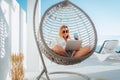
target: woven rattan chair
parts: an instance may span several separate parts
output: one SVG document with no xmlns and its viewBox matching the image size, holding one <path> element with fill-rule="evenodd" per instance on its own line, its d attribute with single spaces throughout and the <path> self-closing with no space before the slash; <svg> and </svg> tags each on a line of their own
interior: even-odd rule
<svg viewBox="0 0 120 80">
<path fill-rule="evenodd" d="M 96 30 L 93 23 L 90 18 L 83 10 L 72 3 L 70 1 L 66 0 L 65 0 L 54 5 L 47 9 L 47 10 L 42 17 L 41 20 L 39 28 L 39 31 L 37 28 L 36 30 L 35 21 L 36 8 L 37 2 L 39 0 L 37 0 L 35 6 L 34 10 L 34 14 L 33 19 L 34 19 L 33 23 L 34 27 L 34 34 L 35 38 L 38 48 L 43 64 L 46 69 L 42 55 L 42 53 L 44 53 L 46 57 L 50 59 L 52 61 L 58 64 L 67 65 L 72 65 L 78 63 L 79 63 L 89 57 L 94 51 L 96 46 L 97 40 Z M 70 57 L 66 57 L 58 55 L 50 48 L 52 40 L 58 37 L 58 31 L 61 25 L 68 25 L 71 31 L 70 30 L 71 34 L 69 35 L 73 36 L 75 34 L 73 33 L 78 33 L 79 36 L 82 41 L 82 47 L 87 46 L 85 45 L 90 45 L 92 49 L 90 53 L 88 55 L 78 58 Z"/>
</svg>

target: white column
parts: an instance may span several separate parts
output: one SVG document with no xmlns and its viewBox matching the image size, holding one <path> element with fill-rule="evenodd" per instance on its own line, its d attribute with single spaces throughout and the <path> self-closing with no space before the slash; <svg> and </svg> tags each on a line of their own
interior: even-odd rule
<svg viewBox="0 0 120 80">
<path fill-rule="evenodd" d="M 26 59 L 27 61 L 26 57 L 27 59 L 26 52 L 26 44 L 27 46 L 26 42 L 27 38 L 26 39 L 27 35 L 26 37 L 27 31 L 26 33 L 27 23 L 26 25 L 27 22 L 26 17 L 26 13 L 20 6 L 20 11 L 19 15 L 20 13 L 19 18 L 20 16 L 19 21 L 20 21 L 19 24 L 20 22 L 19 27 L 19 33 L 20 31 L 19 36 L 19 51 L 23 53 L 24 55 L 24 63 L 23 61 L 24 65 L 25 70 L 26 68 Z"/>
<path fill-rule="evenodd" d="M 15 53 L 19 53 L 19 23 L 20 25 L 19 20 L 19 5 L 16 3 L 18 2 L 16 2 L 13 7 L 12 11 L 11 12 L 11 27 L 12 31 L 11 29 L 12 34 L 11 32 L 12 38 L 11 42 L 12 40 L 12 47 L 11 45 L 12 49 L 12 52 Z"/>
<path fill-rule="evenodd" d="M 35 41 L 33 31 L 33 13 L 34 5 L 36 0 L 28 0 L 27 15 L 27 71 L 32 72 L 38 72 L 40 67 L 38 66 L 40 66 L 39 55 Z M 39 24 L 39 20 L 40 22 L 39 17 L 40 15 L 39 10 L 39 4 L 38 2 L 37 13 L 36 11 L 37 14 L 35 15 L 39 16 L 35 18 L 38 18 L 36 19 L 36 23 L 37 25 L 36 26 L 40 25 Z"/>
</svg>

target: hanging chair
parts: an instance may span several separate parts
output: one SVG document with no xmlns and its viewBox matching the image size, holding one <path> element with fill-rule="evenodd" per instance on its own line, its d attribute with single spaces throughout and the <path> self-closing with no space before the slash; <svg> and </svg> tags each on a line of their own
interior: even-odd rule
<svg viewBox="0 0 120 80">
<path fill-rule="evenodd" d="M 80 8 L 75 5 L 69 1 L 68 0 L 64 0 L 64 1 L 58 3 L 54 5 L 47 9 L 47 10 L 44 14 L 41 19 L 41 22 L 39 28 L 39 36 L 37 35 L 37 43 L 39 47 L 40 54 L 44 53 L 46 57 L 50 59 L 52 61 L 58 64 L 66 65 L 70 65 L 74 64 L 79 63 L 89 57 L 94 52 L 96 45 L 97 41 L 97 37 L 95 28 L 93 23 L 88 15 Z M 69 26 L 70 32 L 71 37 L 72 35 L 73 37 L 74 33 L 78 33 L 79 37 L 80 35 L 80 40 L 82 40 L 82 47 L 86 47 L 84 46 L 90 45 L 92 49 L 89 53 L 88 55 L 81 57 L 77 58 L 71 57 L 67 57 L 61 56 L 57 54 L 51 49 L 52 41 L 56 38 L 58 38 L 58 34 L 60 26 L 63 26 L 61 25 L 65 25 Z M 35 30 L 35 25 L 34 27 L 34 32 Z M 36 37 L 36 32 L 35 35 Z M 38 38 L 39 37 L 39 40 Z"/>
</svg>

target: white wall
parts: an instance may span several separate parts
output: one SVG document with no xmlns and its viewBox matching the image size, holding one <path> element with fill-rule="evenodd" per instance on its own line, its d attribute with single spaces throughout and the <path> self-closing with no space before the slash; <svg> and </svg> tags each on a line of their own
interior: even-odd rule
<svg viewBox="0 0 120 80">
<path fill-rule="evenodd" d="M 10 62 L 10 58 L 11 48 L 11 42 L 10 44 L 11 38 L 11 34 L 10 30 L 11 32 L 10 28 L 11 30 L 10 21 L 10 15 L 9 17 L 10 13 L 10 9 L 9 6 L 10 8 L 9 3 L 8 5 L 5 1 L 1 1 L 0 6 L 0 31 L 1 29 L 0 34 L 0 80 L 5 80 L 8 72 L 10 68 L 10 64 L 9 66 Z M 7 35 L 5 38 L 5 33 L 7 33 Z M 4 48 L 5 51 L 3 51 Z M 2 53 L 1 51 L 2 48 Z M 2 58 L 1 56 L 2 54 Z"/>
<path fill-rule="evenodd" d="M 39 59 L 39 55 L 35 41 L 33 31 L 33 13 L 34 5 L 36 0 L 28 0 L 27 15 L 27 71 L 30 72 L 38 72 L 40 68 L 40 64 L 38 63 L 40 63 Z M 39 18 L 40 14 L 39 9 L 40 11 L 39 6 L 39 2 L 38 5 L 36 15 L 37 16 L 36 19 L 36 26 L 40 25 L 39 24 L 39 20 L 40 22 Z"/>
<path fill-rule="evenodd" d="M 26 61 L 27 59 L 27 54 L 26 49 L 27 45 L 26 41 L 27 43 L 27 36 L 26 38 L 27 34 L 26 36 L 27 32 L 27 26 L 26 22 L 27 24 L 26 16 L 26 12 L 24 10 L 20 9 L 20 23 L 19 28 L 20 32 L 19 37 L 20 42 L 19 43 L 19 51 L 23 53 L 24 55 L 24 68 L 27 69 Z"/>
<path fill-rule="evenodd" d="M 19 8 L 19 4 L 17 3 L 15 4 L 14 5 L 14 9 L 12 9 L 11 14 L 11 32 L 12 36 L 11 41 L 12 45 L 11 46 L 12 50 L 11 48 L 12 53 L 19 53 L 19 32 L 20 34 L 19 30 L 19 26 L 20 24 L 19 21 L 20 23 L 19 19 L 20 21 L 19 17 L 20 19 L 19 15 L 20 11 Z"/>
<path fill-rule="evenodd" d="M 6 38 L 5 45 L 6 53 L 4 57 L 2 59 L 0 56 L 0 80 L 6 80 L 6 78 L 9 71 L 10 73 L 10 57 L 11 53 L 16 53 L 23 52 L 24 54 L 25 60 L 26 58 L 26 14 L 24 10 L 20 8 L 19 4 L 15 1 L 17 0 L 0 0 L 0 9 L 1 7 L 0 15 L 0 19 L 3 19 L 5 24 L 6 24 L 8 35 L 7 40 Z M 24 62 L 24 67 L 25 65 L 26 61 L 25 63 L 26 59 Z M 0 28 L 2 28 L 1 25 Z M 0 48 L 1 50 L 1 46 Z"/>
<path fill-rule="evenodd" d="M 15 53 L 19 54 L 21 51 L 24 55 L 24 66 L 26 70 L 26 30 L 27 26 L 26 22 L 27 24 L 26 19 L 26 13 L 20 6 L 17 2 L 18 1 L 14 1 L 14 2 L 11 12 L 11 36 L 12 34 L 11 39 L 11 52 L 14 54 Z"/>
</svg>

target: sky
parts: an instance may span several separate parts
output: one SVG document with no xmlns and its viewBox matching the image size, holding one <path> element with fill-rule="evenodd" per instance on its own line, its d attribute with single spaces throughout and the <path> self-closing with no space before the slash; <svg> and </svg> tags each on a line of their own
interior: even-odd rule
<svg viewBox="0 0 120 80">
<path fill-rule="evenodd" d="M 25 11 L 27 11 L 27 0 L 16 0 Z"/>
<path fill-rule="evenodd" d="M 120 31 L 119 33 L 120 27 L 120 4 L 119 6 L 120 0 L 68 0 L 74 3 L 76 5 L 84 10 L 90 17 L 94 23 L 99 33 L 99 34 L 104 35 L 120 35 Z M 48 8 L 52 5 L 58 2 L 59 2 L 63 0 L 50 0 L 52 1 L 46 0 L 41 0 L 41 8 L 42 8 L 41 10 L 42 16 L 46 9 Z"/>
<path fill-rule="evenodd" d="M 98 39 L 98 43 L 101 44 L 102 44 L 104 40 L 116 39 L 120 40 L 120 7 L 119 3 L 120 5 L 120 0 L 68 0 L 70 1 L 79 7 L 87 13 L 93 22 L 97 31 Z M 64 1 L 62 0 L 41 0 L 41 14 L 43 15 L 46 10 L 51 6 L 56 3 L 61 2 L 59 1 Z"/>
<path fill-rule="evenodd" d="M 99 35 L 118 35 L 116 36 L 120 35 L 120 31 L 119 33 L 120 27 L 120 4 L 119 6 L 120 0 L 69 0 L 82 9 L 89 15 L 95 25 L 96 28 Z M 43 15 L 44 13 L 48 8 L 56 3 L 61 2 L 59 1 L 64 1 L 62 0 L 40 0 L 41 2 L 41 14 Z M 27 0 L 17 0 L 22 8 L 26 11 L 27 11 Z"/>
<path fill-rule="evenodd" d="M 120 7 L 119 3 L 120 5 L 120 0 L 68 0 L 70 1 L 85 11 L 89 16 L 93 22 L 97 31 L 98 39 L 102 39 L 104 37 L 105 39 L 119 39 L 120 41 Z M 41 17 L 48 8 L 56 3 L 61 2 L 59 1 L 64 1 L 62 0 L 40 0 L 41 4 L 41 15 L 42 13 Z M 27 0 L 17 0 L 20 4 L 23 9 L 27 11 Z M 106 36 L 106 35 L 110 37 L 108 38 Z"/>
</svg>

